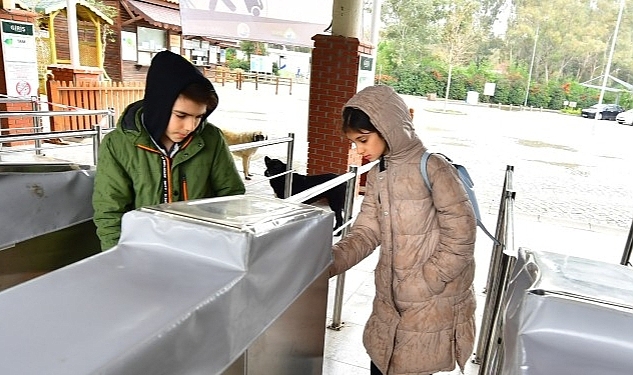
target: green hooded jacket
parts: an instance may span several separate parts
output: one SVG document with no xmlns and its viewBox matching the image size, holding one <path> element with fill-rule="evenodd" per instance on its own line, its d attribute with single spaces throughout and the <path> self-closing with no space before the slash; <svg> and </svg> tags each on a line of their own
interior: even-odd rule
<svg viewBox="0 0 633 375">
<path fill-rule="evenodd" d="M 121 220 L 124 213 L 143 206 L 194 199 L 244 194 L 245 188 L 221 131 L 215 126 L 207 122 L 206 117 L 216 108 L 210 108 L 198 128 L 179 144 L 179 150 L 170 158 L 157 147 L 158 141 L 166 129 L 174 102 L 184 87 L 193 82 L 209 82 L 197 69 L 181 56 L 165 51 L 155 57 L 148 72 L 145 98 L 128 106 L 119 118 L 116 129 L 105 136 L 100 147 L 93 196 L 94 220 L 103 251 L 117 245 L 121 231 Z M 149 107 L 157 109 L 148 112 Z"/>
</svg>

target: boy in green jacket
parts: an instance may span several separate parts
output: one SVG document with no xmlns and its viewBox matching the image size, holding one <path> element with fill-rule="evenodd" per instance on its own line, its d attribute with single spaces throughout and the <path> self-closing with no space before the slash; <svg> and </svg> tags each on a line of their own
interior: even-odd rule
<svg viewBox="0 0 633 375">
<path fill-rule="evenodd" d="M 126 108 L 119 118 L 116 129 L 105 136 L 100 146 L 93 196 L 94 220 L 103 251 L 117 245 L 121 231 L 121 220 L 124 213 L 139 207 L 192 199 L 244 194 L 245 188 L 220 129 L 205 120 L 218 106 L 218 97 L 210 81 L 201 74 L 199 70 L 183 57 L 168 51 L 161 51 L 153 58 L 147 74 L 144 99 L 131 104 Z"/>
</svg>

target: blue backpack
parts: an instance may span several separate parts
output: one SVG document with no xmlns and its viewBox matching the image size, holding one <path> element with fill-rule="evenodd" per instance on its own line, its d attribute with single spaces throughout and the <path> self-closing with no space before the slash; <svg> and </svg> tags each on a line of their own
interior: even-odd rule
<svg viewBox="0 0 633 375">
<path fill-rule="evenodd" d="M 488 237 L 498 245 L 501 244 L 486 228 L 482 222 L 479 208 L 474 189 L 474 184 L 466 168 L 462 165 L 455 163 L 448 157 L 440 153 L 435 153 L 445 158 L 452 166 L 456 168 L 458 174 L 463 186 L 468 194 L 469 199 L 473 207 L 478 227 L 480 227 Z M 421 170 L 422 176 L 428 189 L 432 194 L 432 190 L 427 170 L 427 165 L 428 159 L 432 153 L 427 150 L 423 155 L 421 161 Z"/>
</svg>

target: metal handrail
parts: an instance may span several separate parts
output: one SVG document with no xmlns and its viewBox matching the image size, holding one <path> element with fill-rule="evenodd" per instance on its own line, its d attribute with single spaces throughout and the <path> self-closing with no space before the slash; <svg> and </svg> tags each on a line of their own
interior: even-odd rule
<svg viewBox="0 0 633 375">
<path fill-rule="evenodd" d="M 38 101 L 33 99 L 34 106 L 32 111 L 10 111 L 0 112 L 0 118 L 33 117 L 33 133 L 26 134 L 0 135 L 0 143 L 21 142 L 35 141 L 35 155 L 41 155 L 41 140 L 69 137 L 93 138 L 93 162 L 95 166 L 97 162 L 98 150 L 104 132 L 114 129 L 114 110 L 111 108 L 103 110 L 93 110 L 75 109 L 71 111 L 46 111 L 36 110 Z M 103 115 L 107 117 L 109 128 L 103 128 L 100 123 L 94 125 L 92 129 L 63 131 L 41 132 L 41 126 L 37 126 L 38 121 L 43 117 L 64 116 L 91 116 L 93 115 Z M 3 98 L 3 102 L 20 102 L 20 99 L 12 98 Z M 26 151 L 30 151 L 30 149 L 23 149 L 22 152 Z"/>
<path fill-rule="evenodd" d="M 506 173 L 506 178 L 500 212 L 499 225 L 502 234 L 501 241 L 504 246 L 495 248 L 491 262 L 486 302 L 480 335 L 477 356 L 475 360 L 479 360 L 481 364 L 479 373 L 485 375 L 496 375 L 500 373 L 503 362 L 503 341 L 502 337 L 503 321 L 503 308 L 506 297 L 508 283 L 517 257 L 517 251 L 514 244 L 514 204 L 516 193 L 512 187 L 512 174 L 515 168 L 508 166 Z"/>
<path fill-rule="evenodd" d="M 491 255 L 487 281 L 484 291 L 486 294 L 486 300 L 480 330 L 478 344 L 475 353 L 474 363 L 481 363 L 483 358 L 485 357 L 486 349 L 489 344 L 492 326 L 493 317 L 493 307 L 495 303 L 499 287 L 499 272 L 503 251 L 506 244 L 504 240 L 497 243 L 494 242 Z M 506 225 L 506 212 L 508 192 L 513 190 L 513 175 L 514 167 L 507 165 L 501 196 L 495 236 L 498 239 L 505 239 L 507 230 Z"/>
<path fill-rule="evenodd" d="M 296 203 L 300 203 L 306 201 L 311 198 L 318 196 L 320 194 L 346 182 L 355 176 L 352 172 L 348 172 L 344 174 L 308 189 L 305 190 L 297 194 L 287 197 L 286 200 L 292 202 Z"/>
<path fill-rule="evenodd" d="M 633 251 L 633 222 L 632 222 L 627 239 L 626 244 L 625 242 L 625 247 L 621 260 L 620 264 L 622 265 L 629 266 L 631 265 L 630 261 L 631 255 Z"/>
<path fill-rule="evenodd" d="M 0 135 L 0 142 L 4 143 L 13 142 L 17 142 L 37 140 L 41 140 L 58 138 L 73 137 L 81 137 L 83 138 L 92 137 L 98 134 L 97 130 L 92 129 L 90 130 L 78 130 L 62 131 L 44 132 L 33 134 L 34 133 L 26 134 L 4 135 Z"/>
<path fill-rule="evenodd" d="M 289 136 L 289 137 L 276 138 L 268 140 L 258 141 L 239 144 L 232 145 L 228 146 L 230 151 L 239 151 L 259 147 L 267 146 L 272 145 L 289 142 L 293 142 L 294 138 Z"/>
<path fill-rule="evenodd" d="M 74 116 L 107 115 L 110 113 L 110 110 L 88 110 L 78 109 L 80 110 L 64 111 L 39 111 L 41 110 L 33 111 L 8 111 L 0 112 L 0 118 L 4 118 L 25 117 L 25 116 L 32 117 L 42 117 L 65 116 Z"/>
</svg>

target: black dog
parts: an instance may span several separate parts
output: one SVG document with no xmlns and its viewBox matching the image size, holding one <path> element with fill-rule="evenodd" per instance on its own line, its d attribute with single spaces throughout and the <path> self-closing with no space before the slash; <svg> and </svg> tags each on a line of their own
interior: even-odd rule
<svg viewBox="0 0 633 375">
<path fill-rule="evenodd" d="M 334 229 L 338 229 L 343 223 L 343 218 L 342 213 L 344 206 L 346 194 L 346 184 L 341 184 L 302 203 L 310 204 L 326 197 L 330 208 L 335 214 L 336 223 Z M 306 176 L 296 173 L 292 173 L 292 195 L 296 194 L 323 183 L 339 176 L 332 173 Z M 286 164 L 278 159 L 272 159 L 267 156 L 264 159 L 266 167 L 264 174 L 267 177 L 275 176 L 286 171 Z M 283 199 L 287 197 L 284 195 L 285 182 L 285 175 L 270 179 L 270 184 L 276 196 Z"/>
</svg>

